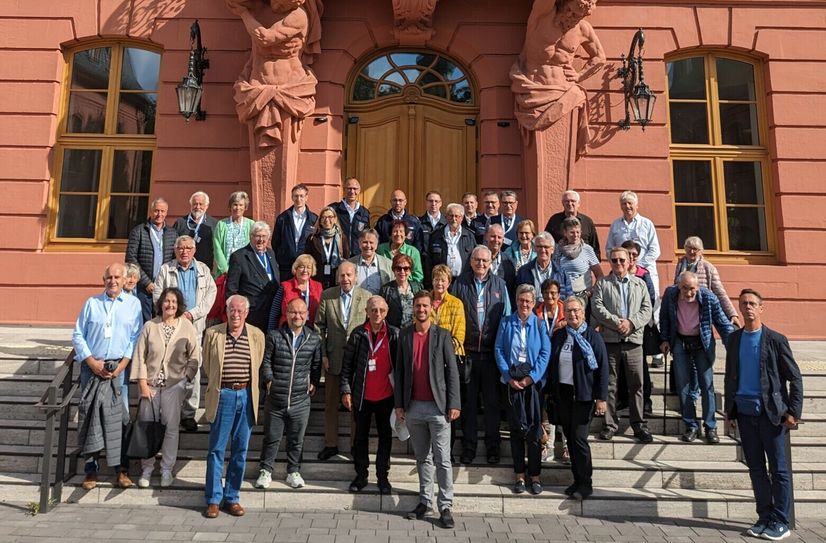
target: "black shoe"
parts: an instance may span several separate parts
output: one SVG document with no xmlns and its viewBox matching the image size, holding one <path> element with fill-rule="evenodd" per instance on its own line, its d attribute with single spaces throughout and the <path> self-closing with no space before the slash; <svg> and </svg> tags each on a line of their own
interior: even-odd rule
<svg viewBox="0 0 826 543">
<path fill-rule="evenodd" d="M 611 441 L 615 434 L 615 431 L 609 428 L 604 428 L 599 434 L 598 436 L 600 440 L 607 441 Z"/>
<path fill-rule="evenodd" d="M 487 463 L 492 465 L 501 463 L 500 462 L 500 458 L 499 454 L 495 453 L 489 453 L 487 456 Z"/>
<path fill-rule="evenodd" d="M 349 492 L 354 493 L 360 492 L 363 488 L 367 486 L 367 480 L 362 477 L 358 476 L 349 484 Z"/>
<path fill-rule="evenodd" d="M 577 489 L 576 494 L 579 498 L 579 499 L 584 500 L 590 497 L 593 493 L 593 488 L 590 486 L 581 486 Z"/>
<path fill-rule="evenodd" d="M 690 428 L 686 430 L 680 439 L 684 442 L 688 442 L 689 443 L 695 441 L 699 434 L 699 429 L 695 427 L 694 428 Z"/>
<path fill-rule="evenodd" d="M 392 486 L 387 478 L 383 478 L 378 480 L 377 486 L 381 495 L 387 495 L 391 494 L 392 490 Z"/>
<path fill-rule="evenodd" d="M 543 491 L 543 487 L 540 481 L 536 480 L 531 482 L 530 489 L 531 494 L 536 495 L 540 495 Z"/>
<path fill-rule="evenodd" d="M 526 492 L 526 484 L 524 480 L 522 479 L 518 479 L 514 485 L 513 489 L 513 493 L 516 494 L 522 494 Z"/>
<path fill-rule="evenodd" d="M 615 411 L 621 411 L 628 408 L 628 404 L 625 402 L 617 402 Z"/>
<path fill-rule="evenodd" d="M 182 427 L 184 431 L 189 432 L 196 432 L 198 429 L 198 425 L 194 418 L 186 418 L 181 420 L 180 426 Z"/>
<path fill-rule="evenodd" d="M 653 403 L 649 400 L 644 403 L 644 414 L 649 416 L 653 416 Z"/>
<path fill-rule="evenodd" d="M 717 433 L 716 429 L 712 428 L 706 428 L 705 433 L 705 439 L 708 444 L 717 444 L 720 440 Z"/>
<path fill-rule="evenodd" d="M 474 457 L 470 455 L 466 454 L 462 454 L 460 457 L 460 463 L 466 465 L 468 465 L 472 463 L 474 459 Z"/>
<path fill-rule="evenodd" d="M 651 433 L 647 427 L 642 426 L 634 431 L 634 436 L 642 443 L 647 444 L 653 442 L 653 437 Z"/>
<path fill-rule="evenodd" d="M 454 528 L 455 524 L 454 520 L 452 516 L 451 509 L 446 508 L 441 511 L 440 518 L 440 523 L 442 527 L 446 529 L 450 529 Z"/>
<path fill-rule="evenodd" d="M 422 520 L 425 516 L 428 510 L 427 505 L 426 507 L 423 503 L 419 503 L 413 510 L 406 515 L 407 519 L 412 520 Z"/>
<path fill-rule="evenodd" d="M 573 483 L 568 487 L 564 490 L 564 492 L 567 496 L 571 497 L 575 496 L 574 495 L 577 491 L 578 487 L 577 483 Z"/>
<path fill-rule="evenodd" d="M 325 447 L 318 453 L 317 458 L 320 460 L 325 461 L 340 453 L 338 447 Z"/>
</svg>

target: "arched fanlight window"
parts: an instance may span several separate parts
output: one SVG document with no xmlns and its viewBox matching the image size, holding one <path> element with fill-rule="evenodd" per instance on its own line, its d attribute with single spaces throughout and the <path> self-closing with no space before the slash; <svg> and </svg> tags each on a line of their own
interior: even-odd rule
<svg viewBox="0 0 826 543">
<path fill-rule="evenodd" d="M 386 53 L 368 62 L 360 71 L 353 85 L 352 102 L 366 102 L 401 94 L 404 88 L 410 86 L 419 87 L 424 95 L 458 104 L 473 105 L 474 101 L 472 86 L 466 73 L 455 63 L 449 59 L 436 53 L 407 51 Z"/>
</svg>

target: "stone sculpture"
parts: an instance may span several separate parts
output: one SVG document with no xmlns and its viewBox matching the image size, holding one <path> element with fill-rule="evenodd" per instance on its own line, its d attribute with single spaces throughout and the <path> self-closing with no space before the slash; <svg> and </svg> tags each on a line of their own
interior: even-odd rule
<svg viewBox="0 0 826 543">
<path fill-rule="evenodd" d="M 438 0 L 393 0 L 394 18 L 394 33 L 396 38 L 402 42 L 407 42 L 412 39 L 419 39 L 422 43 L 432 37 L 433 33 L 432 25 L 433 21 L 433 16 Z"/>
<path fill-rule="evenodd" d="M 225 0 L 229 9 L 240 17 L 252 41 L 250 57 L 234 86 L 236 109 L 240 121 L 247 124 L 250 130 L 251 168 L 253 200 L 253 216 L 263 219 L 270 218 L 289 201 L 288 195 L 296 180 L 300 136 L 304 119 L 314 111 L 317 79 L 307 65 L 320 53 L 320 16 L 322 5 L 320 0 Z"/>
</svg>

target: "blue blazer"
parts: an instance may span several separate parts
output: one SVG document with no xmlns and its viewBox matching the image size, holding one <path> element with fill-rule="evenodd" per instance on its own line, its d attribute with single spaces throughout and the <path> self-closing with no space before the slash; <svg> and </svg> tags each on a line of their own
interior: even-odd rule
<svg viewBox="0 0 826 543">
<path fill-rule="evenodd" d="M 598 366 L 596 371 L 590 370 L 581 350 L 575 341 L 572 354 L 573 364 L 574 395 L 577 401 L 589 402 L 596 400 L 607 400 L 609 379 L 609 365 L 607 351 L 601 335 L 589 326 L 583 335 L 590 344 L 594 352 Z M 563 328 L 554 333 L 551 340 L 552 350 L 548 374 L 550 395 L 559 397 L 559 360 L 562 347 L 567 339 L 567 330 Z"/>
<path fill-rule="evenodd" d="M 296 244 L 295 237 L 295 225 L 292 218 L 293 205 L 289 208 L 277 216 L 272 238 L 272 243 L 276 259 L 282 269 L 289 269 L 297 257 L 305 252 L 307 238 L 311 234 L 318 219 L 317 215 L 309 210 L 309 208 L 305 208 L 306 216 L 302 231 L 299 234 L 298 244 Z"/>
<path fill-rule="evenodd" d="M 551 348 L 550 340 L 544 320 L 539 319 L 532 312 L 527 321 L 526 331 L 527 359 L 533 366 L 530 376 L 534 382 L 544 386 Z M 509 371 L 511 367 L 516 365 L 517 361 L 512 359 L 511 352 L 514 339 L 520 335 L 521 320 L 516 312 L 501 320 L 497 334 L 495 345 L 495 359 L 501 375 L 500 378 L 503 383 L 507 384 L 511 377 Z"/>
</svg>

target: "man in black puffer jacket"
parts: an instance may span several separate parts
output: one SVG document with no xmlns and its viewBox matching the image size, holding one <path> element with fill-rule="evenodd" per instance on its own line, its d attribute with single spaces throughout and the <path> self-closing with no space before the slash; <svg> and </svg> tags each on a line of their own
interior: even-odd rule
<svg viewBox="0 0 826 543">
<path fill-rule="evenodd" d="M 392 432 L 389 419 L 394 407 L 393 385 L 391 379 L 395 366 L 399 329 L 385 322 L 388 311 L 387 302 L 379 295 L 370 298 L 367 303 L 367 322 L 352 332 L 344 351 L 340 390 L 344 407 L 354 412 L 355 428 L 355 437 L 352 450 L 356 475 L 349 488 L 350 492 L 359 492 L 366 486 L 369 466 L 368 447 L 371 418 L 375 417 L 379 443 L 376 458 L 377 481 L 380 494 L 390 494 L 392 488 L 388 479 L 392 441 Z"/>
<path fill-rule="evenodd" d="M 319 384 L 321 373 L 321 339 L 311 327 L 306 326 L 308 308 L 302 298 L 296 298 L 287 305 L 287 322 L 278 329 L 272 331 L 267 335 L 265 354 L 262 366 L 262 380 L 267 389 L 266 404 L 267 415 L 264 430 L 263 447 L 260 460 L 260 474 L 254 485 L 258 488 L 268 488 L 272 478 L 273 467 L 282 435 L 286 429 L 287 484 L 294 488 L 304 487 L 304 481 L 300 474 L 300 466 L 305 432 L 310 414 L 311 400 Z"/>
</svg>

